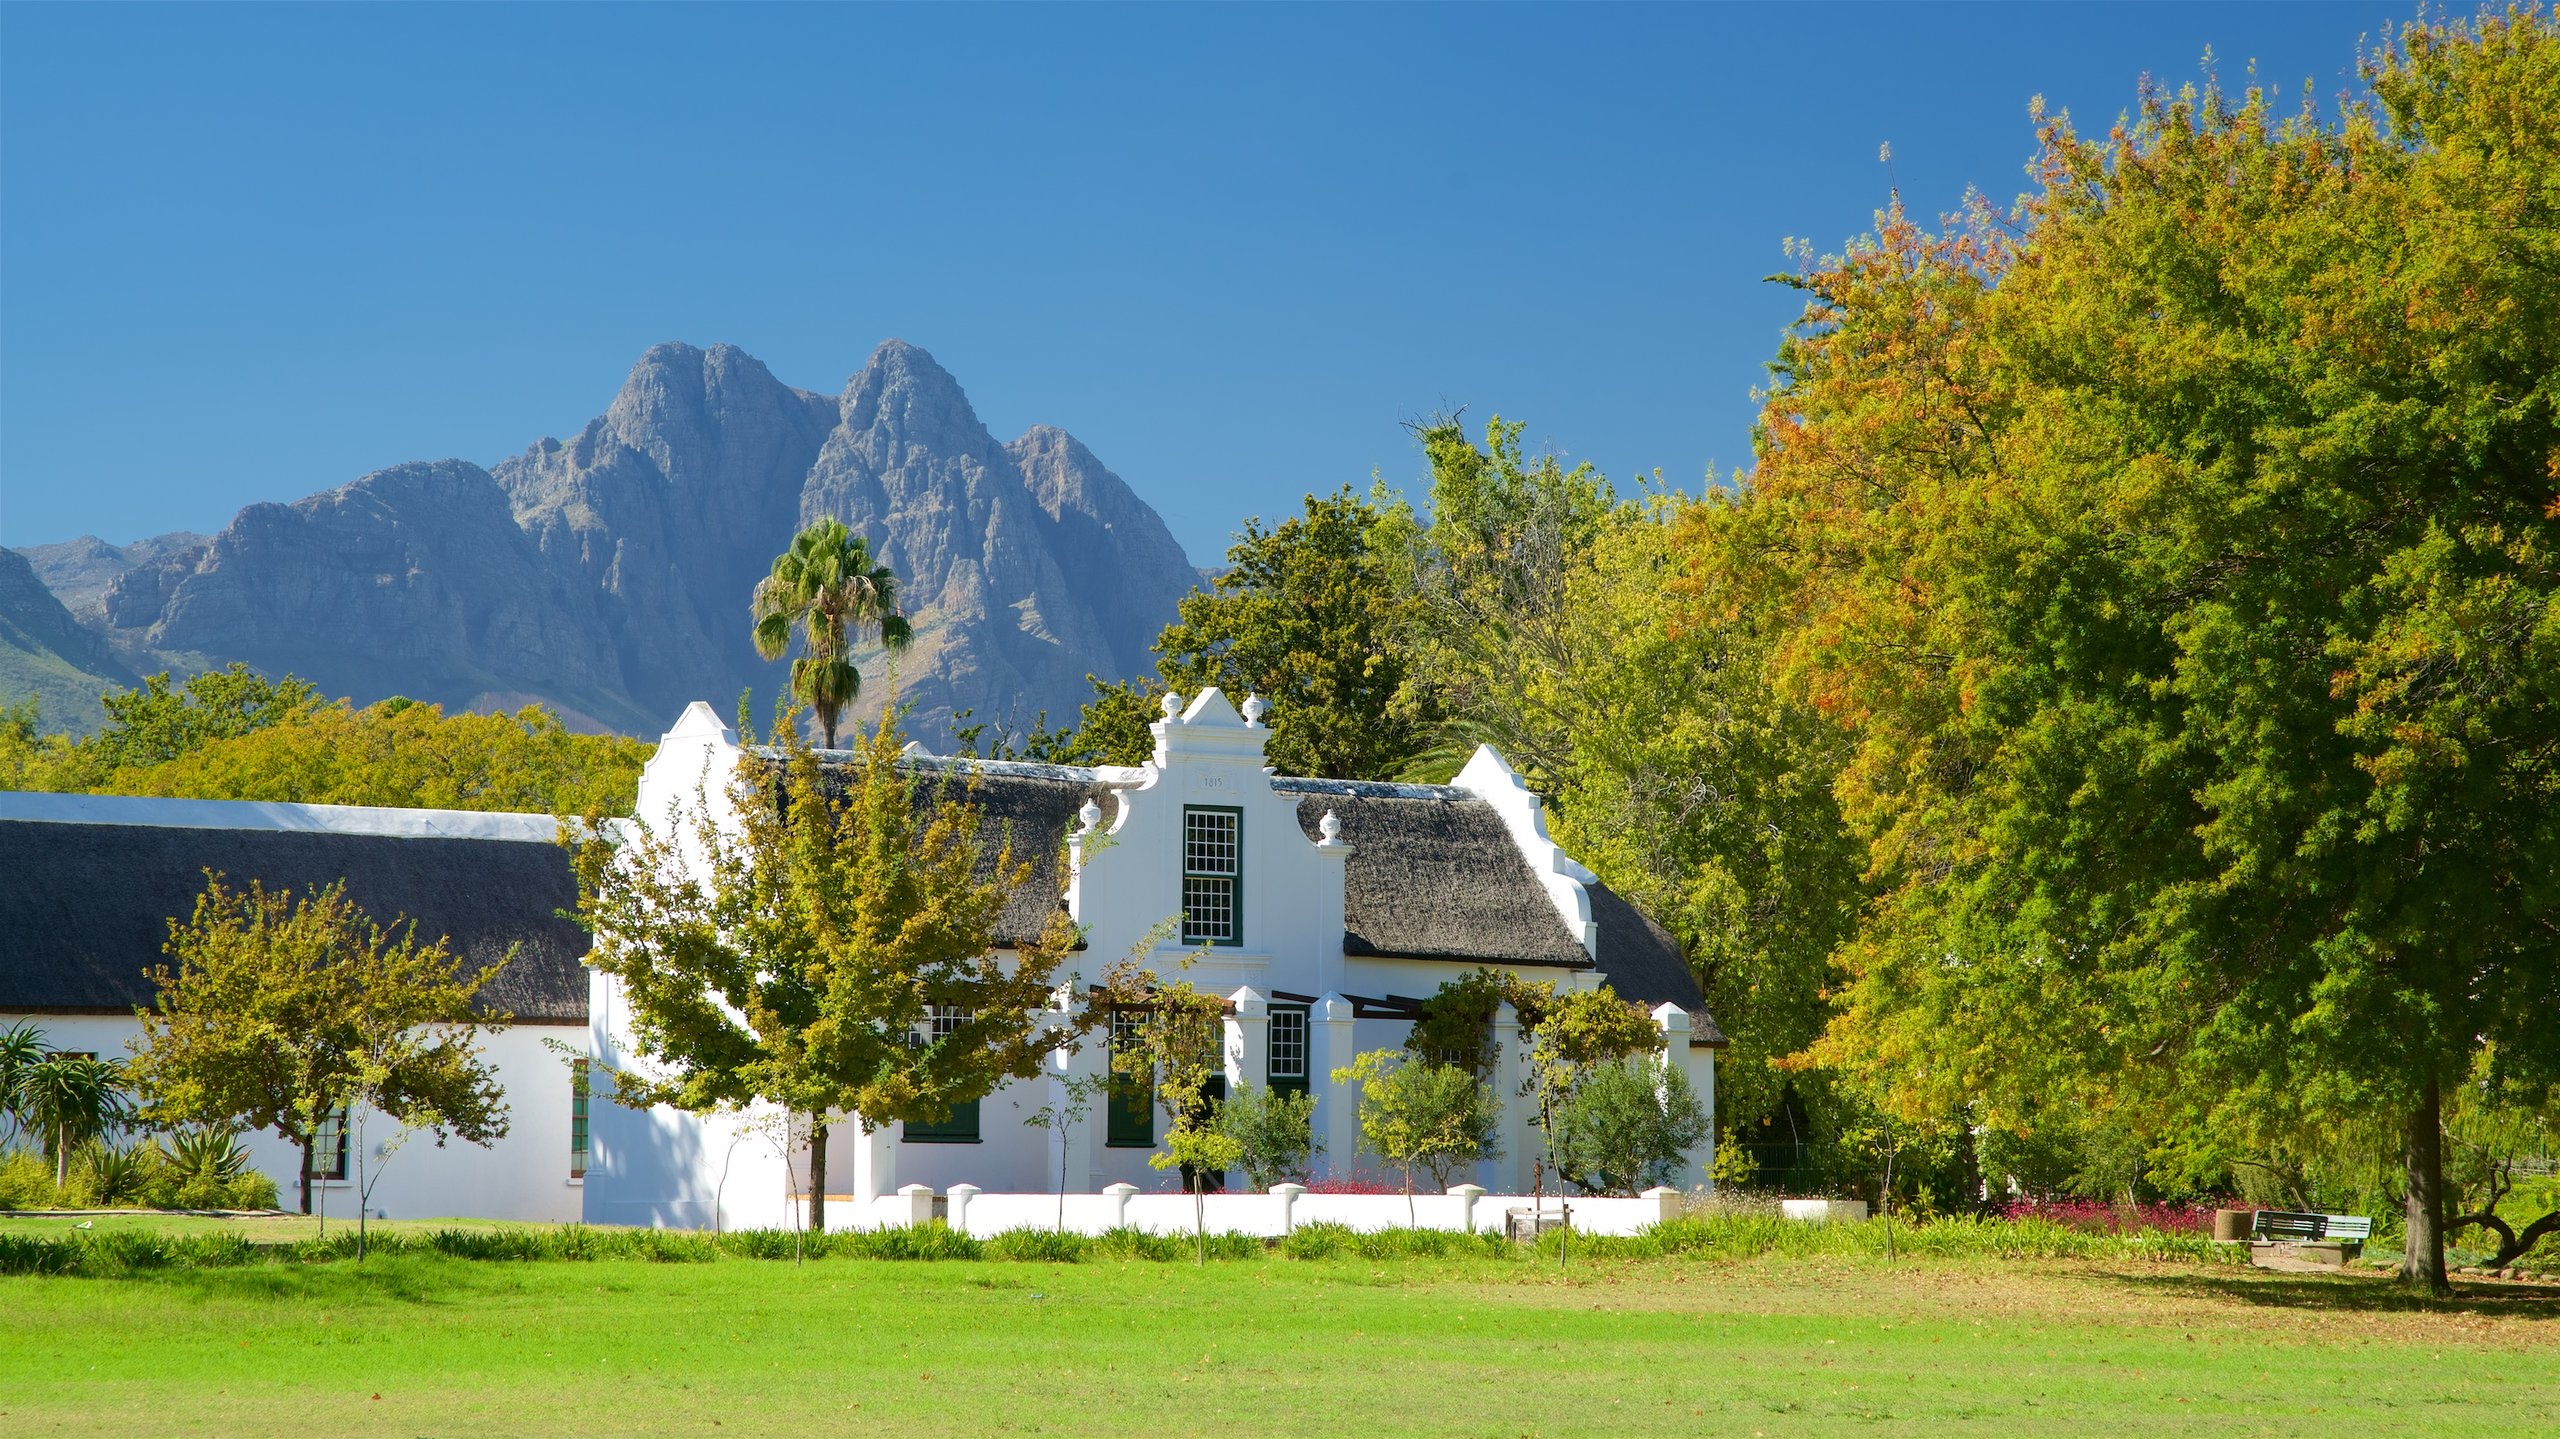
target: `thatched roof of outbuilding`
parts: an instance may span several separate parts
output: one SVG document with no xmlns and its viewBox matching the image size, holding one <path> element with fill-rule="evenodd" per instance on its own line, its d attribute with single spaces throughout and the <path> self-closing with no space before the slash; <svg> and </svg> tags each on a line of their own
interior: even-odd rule
<svg viewBox="0 0 2560 1439">
<path fill-rule="evenodd" d="M 1346 865 L 1344 952 L 1349 955 L 1589 968 L 1593 961 L 1564 922 L 1491 804 L 1455 787 L 1280 778 L 1274 788 L 1299 795 L 1300 827 L 1312 840 L 1328 810 L 1339 819 L 1341 839 L 1353 848 Z"/>
<path fill-rule="evenodd" d="M 343 878 L 348 897 L 381 922 L 413 917 L 422 941 L 442 936 L 472 971 L 500 962 L 512 944 L 522 948 L 481 994 L 482 1005 L 534 1023 L 584 1023 L 587 1016 L 586 933 L 559 913 L 575 907 L 576 895 L 565 852 L 553 844 L 518 840 L 251 828 L 0 820 L 0 1013 L 121 1013 L 152 1003 L 156 993 L 144 973 L 164 961 L 169 921 L 190 916 L 210 868 L 241 888 L 251 880 L 304 893 Z"/>
</svg>

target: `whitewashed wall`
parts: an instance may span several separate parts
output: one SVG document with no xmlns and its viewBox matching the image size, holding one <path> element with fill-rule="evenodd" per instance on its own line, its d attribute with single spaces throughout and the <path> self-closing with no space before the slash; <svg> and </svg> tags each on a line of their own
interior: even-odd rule
<svg viewBox="0 0 2560 1439">
<path fill-rule="evenodd" d="M 1191 1235 L 1197 1223 L 1211 1233 L 1277 1238 L 1311 1223 L 1337 1224 L 1364 1233 L 1416 1227 L 1444 1231 L 1504 1232 L 1509 1211 L 1539 1208 L 1552 1217 L 1569 1205 L 1574 1229 L 1589 1234 L 1630 1235 L 1678 1215 L 1681 1196 L 1666 1188 L 1637 1197 L 1543 1197 L 1453 1191 L 1406 1196 L 1305 1193 L 1224 1193 L 1201 1196 L 1196 1218 L 1194 1196 L 1168 1191 L 1058 1194 L 932 1191 L 917 1184 L 904 1192 L 828 1208 L 828 1230 L 876 1230 L 921 1224 L 937 1218 L 974 1237 L 987 1238 L 1010 1231 L 1058 1229 L 1089 1236 L 1124 1226 L 1162 1235 Z"/>
<path fill-rule="evenodd" d="M 582 1213 L 581 1185 L 571 1178 L 572 1077 L 567 1058 L 546 1046 L 546 1039 L 577 1045 L 583 1033 L 570 1026 L 521 1024 L 484 1039 L 484 1054 L 499 1076 L 508 1111 L 509 1134 L 486 1149 L 453 1139 L 440 1149 L 428 1133 L 413 1134 L 390 1156 L 372 1190 L 371 1207 L 395 1219 L 474 1218 L 550 1223 L 575 1221 Z M 141 1030 L 136 1020 L 119 1015 L 0 1015 L 0 1028 L 23 1018 L 40 1028 L 50 1049 L 94 1052 L 105 1058 L 128 1058 Z M 276 1182 L 282 1207 L 298 1208 L 300 1152 L 269 1131 L 243 1138 L 254 1166 Z M 334 1215 L 355 1216 L 358 1195 L 355 1149 L 351 1135 L 348 1179 L 321 1182 L 314 1198 Z M 375 1155 L 399 1133 L 396 1123 L 378 1114 L 366 1114 L 362 1138 Z"/>
</svg>

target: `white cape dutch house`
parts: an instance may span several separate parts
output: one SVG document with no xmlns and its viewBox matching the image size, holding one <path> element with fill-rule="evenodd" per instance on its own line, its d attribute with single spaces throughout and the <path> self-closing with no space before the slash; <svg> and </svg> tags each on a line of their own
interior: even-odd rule
<svg viewBox="0 0 2560 1439">
<path fill-rule="evenodd" d="M 580 1086 L 588 1018 L 587 935 L 572 919 L 576 888 L 550 816 L 322 805 L 0 792 L 0 1027 L 24 1020 L 42 1030 L 47 1048 L 123 1060 L 141 1032 L 134 1012 L 156 1000 L 148 972 L 164 962 L 170 922 L 189 918 L 212 870 L 240 889 L 254 880 L 303 895 L 337 881 L 375 920 L 414 919 L 421 942 L 444 937 L 470 972 L 511 959 L 477 996 L 482 1012 L 504 1011 L 513 1021 L 482 1045 L 504 1093 L 510 1130 L 490 1147 L 414 1139 L 382 1155 L 398 1129 L 380 1114 L 346 1114 L 316 1144 L 315 1209 L 352 1219 L 359 1176 L 375 1170 L 370 1207 L 394 1219 L 472 1216 L 561 1223 L 580 1217 L 587 1099 Z M 300 1152 L 271 1133 L 244 1136 L 254 1166 L 276 1181 L 283 1206 L 299 1208 Z"/>
<path fill-rule="evenodd" d="M 1061 905 L 1087 935 L 1072 994 L 1174 915 L 1181 934 L 1150 951 L 1149 966 L 1227 997 L 1226 1082 L 1312 1091 L 1322 1177 L 1378 1172 L 1357 1147 L 1356 1094 L 1327 1077 L 1361 1051 L 1400 1046 L 1424 996 L 1479 965 L 1572 989 L 1606 986 L 1649 1009 L 1712 1117 L 1716 1029 L 1675 941 L 1548 840 L 1538 801 L 1492 750 L 1482 748 L 1449 786 L 1281 778 L 1266 767 L 1259 701 L 1237 711 L 1212 688 L 1183 708 L 1168 696 L 1151 760 L 1139 766 L 1081 768 L 908 756 L 919 772 L 972 768 L 990 834 L 1007 824 L 1019 853 L 1042 854 L 1066 844 L 1076 857 L 1063 895 L 1045 865 L 1007 911 L 1006 938 L 1028 938 Z M 866 1225 L 889 1215 L 902 1186 L 1040 1195 L 1058 1186 L 1087 1195 L 1119 1183 L 1164 1190 L 1176 1182 L 1148 1165 L 1170 1117 L 1137 1105 L 1097 1103 L 1064 1134 L 1025 1123 L 1074 1077 L 1107 1072 L 1105 1037 L 1058 1056 L 1053 1074 L 1011 1083 L 939 1124 L 832 1125 L 828 1161 L 831 1225 Z M 694 1228 L 788 1226 L 806 1165 L 775 1141 L 775 1116 L 625 1110 L 607 1103 L 597 1086 L 583 1199 L 588 1222 Z M 661 832 L 707 792 L 715 801 L 741 756 L 737 738 L 705 704 L 694 703 L 664 740 L 641 779 L 638 813 Z M 1516 1023 L 1507 1006 L 1496 1020 L 1504 1155 L 1482 1166 L 1476 1182 L 1497 1193 L 1526 1193 L 1534 1154 Z M 591 973 L 590 1038 L 598 1067 L 646 1066 L 629 1048 L 629 1014 L 611 977 Z M 1692 1156 L 1683 1187 L 1705 1183 L 1705 1146 Z"/>
</svg>

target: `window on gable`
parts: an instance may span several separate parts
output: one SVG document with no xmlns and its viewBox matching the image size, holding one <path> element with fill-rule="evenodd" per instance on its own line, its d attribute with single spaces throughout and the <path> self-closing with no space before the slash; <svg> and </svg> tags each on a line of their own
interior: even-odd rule
<svg viewBox="0 0 2560 1439">
<path fill-rule="evenodd" d="M 1269 1010 L 1268 1033 L 1268 1085 L 1274 1091 L 1305 1093 L 1308 1088 L 1308 1012 L 1305 1008 L 1274 1006 Z"/>
<path fill-rule="evenodd" d="M 1240 810 L 1196 807 L 1184 811 L 1184 849 L 1182 938 L 1185 943 L 1241 944 L 1240 895 Z"/>
<path fill-rule="evenodd" d="M 580 1057 L 572 1062 L 570 1178 L 583 1178 L 587 1168 L 590 1150 L 589 1131 L 589 1099 L 590 1093 L 589 1060 Z"/>
<path fill-rule="evenodd" d="M 349 1112 L 343 1108 L 322 1118 L 313 1136 L 311 1159 L 312 1179 L 319 1181 L 343 1181 L 349 1176 Z"/>
</svg>

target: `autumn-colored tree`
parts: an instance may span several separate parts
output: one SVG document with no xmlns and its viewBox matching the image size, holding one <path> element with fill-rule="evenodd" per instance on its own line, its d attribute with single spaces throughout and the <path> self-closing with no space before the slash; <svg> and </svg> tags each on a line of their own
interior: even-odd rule
<svg viewBox="0 0 2560 1439">
<path fill-rule="evenodd" d="M 382 1112 L 404 1127 L 487 1146 L 508 1132 L 506 1106 L 494 1071 L 481 1057 L 479 1040 L 509 1022 L 505 1013 L 476 1009 L 473 999 L 513 956 L 468 974 L 442 938 L 420 944 L 414 921 L 382 925 L 346 897 L 342 882 L 300 895 L 253 882 L 243 891 L 212 875 L 189 920 L 171 920 L 166 952 L 174 964 L 154 968 L 155 1003 L 136 1012 L 142 1030 L 131 1072 L 152 1123 L 271 1130 L 301 1151 L 301 1207 L 313 1210 L 313 1143 L 324 1124 L 358 1105 Z"/>
<path fill-rule="evenodd" d="M 2234 1133 L 2264 1133 L 2312 1114 L 2390 1112 L 2404 1130 L 2408 1278 L 2443 1288 L 2442 1094 L 2487 1054 L 2493 1088 L 2534 1091 L 2560 1071 L 2560 742 L 2560 284 L 2560 33 L 2547 11 L 2522 9 L 2466 22 L 2421 20 L 2364 65 L 2371 99 L 2285 118 L 2261 92 L 2145 90 L 2133 115 L 2102 138 L 2044 116 L 2037 188 L 2009 215 L 1979 204 L 1934 236 L 1894 209 L 1871 240 L 1802 270 L 1807 312 L 1783 345 L 1743 495 L 1693 518 L 1701 617 L 1771 615 L 1782 682 L 1840 723 L 1854 745 L 1837 787 L 1886 894 L 1848 948 L 1845 1005 L 1812 1057 L 1878 1083 L 1914 1119 L 1970 1102 L 1988 1123 L 2017 1126 L 2076 1096 L 2193 1112 Z"/>
<path fill-rule="evenodd" d="M 967 780 L 935 782 L 903 765 L 895 718 L 884 718 L 843 763 L 823 763 L 786 719 L 770 747 L 748 747 L 734 772 L 665 824 L 573 825 L 581 920 L 596 936 L 588 964 L 618 980 L 630 1009 L 634 1048 L 650 1066 L 613 1073 L 616 1102 L 705 1112 L 768 1103 L 807 1117 L 811 1228 L 824 1228 L 826 1128 L 835 1115 L 855 1116 L 867 1129 L 907 1120 L 937 1120 L 1009 1080 L 1036 1076 L 1046 1057 L 1073 1043 L 1085 1020 L 1046 1017 L 1077 930 L 1060 910 L 1037 936 L 1005 936 L 1003 910 L 1018 887 L 1050 881 L 1045 837 L 988 832 Z"/>
</svg>

